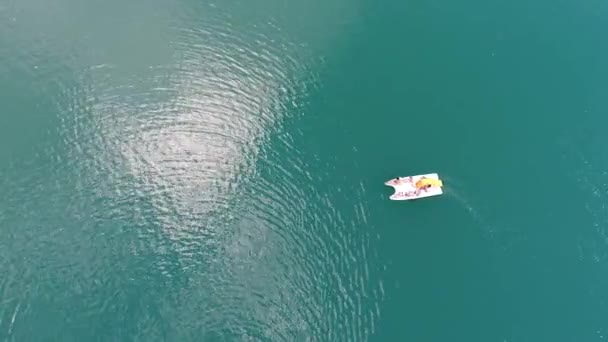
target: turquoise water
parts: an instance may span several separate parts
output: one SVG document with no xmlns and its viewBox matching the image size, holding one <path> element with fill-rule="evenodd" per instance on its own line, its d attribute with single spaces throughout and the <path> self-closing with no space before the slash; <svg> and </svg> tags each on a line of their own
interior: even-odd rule
<svg viewBox="0 0 608 342">
<path fill-rule="evenodd" d="M 302 3 L 214 1 L 93 2 L 24 0 L 0 2 L 0 192 L 0 340 L 7 341 L 537 341 L 603 341 L 608 333 L 607 155 L 604 151 L 606 117 L 608 4 L 601 1 L 516 2 L 312 1 Z M 391 190 L 383 184 L 388 178 L 437 171 L 445 182 L 444 196 L 409 202 L 388 201 Z"/>
</svg>

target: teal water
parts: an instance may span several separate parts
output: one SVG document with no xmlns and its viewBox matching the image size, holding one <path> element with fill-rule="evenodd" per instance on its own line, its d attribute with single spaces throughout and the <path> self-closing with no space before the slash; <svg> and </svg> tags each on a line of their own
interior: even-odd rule
<svg viewBox="0 0 608 342">
<path fill-rule="evenodd" d="M 178 1 L 82 2 L 66 0 L 6 0 L 0 3 L 0 270 L 0 341 L 601 341 L 608 337 L 608 156 L 603 148 L 608 120 L 608 48 L 603 40 L 608 30 L 608 4 L 604 1 L 422 1 L 317 0 L 305 2 Z M 438 171 L 446 186 L 444 196 L 411 202 L 389 202 L 390 189 L 382 184 L 391 177 Z"/>
</svg>

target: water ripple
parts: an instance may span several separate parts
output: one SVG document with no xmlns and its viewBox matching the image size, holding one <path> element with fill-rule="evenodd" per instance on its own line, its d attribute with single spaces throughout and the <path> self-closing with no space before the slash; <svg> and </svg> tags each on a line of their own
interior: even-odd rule
<svg viewBox="0 0 608 342">
<path fill-rule="evenodd" d="M 384 292 L 375 270 L 374 238 L 367 229 L 369 218 L 363 199 L 369 197 L 363 184 L 343 185 L 336 182 L 332 163 L 323 165 L 302 147 L 311 139 L 295 127 L 305 110 L 307 99 L 319 85 L 314 69 L 274 23 L 255 29 L 233 26 L 228 15 L 218 10 L 204 18 L 184 17 L 172 23 L 170 43 L 172 54 L 169 63 L 142 63 L 144 71 L 126 72 L 119 59 L 90 58 L 103 53 L 74 53 L 78 46 L 87 46 L 85 38 L 67 49 L 69 57 L 52 68 L 31 72 L 32 59 L 19 65 L 18 72 L 31 78 L 54 80 L 40 86 L 41 94 L 53 101 L 39 104 L 55 110 L 44 145 L 34 154 L 7 168 L 29 170 L 20 183 L 5 185 L 4 208 L 19 208 L 8 214 L 0 212 L 0 221 L 7 226 L 8 239 L 0 243 L 0 268 L 5 274 L 0 286 L 0 337 L 13 335 L 25 340 L 30 336 L 24 324 L 16 335 L 20 319 L 29 324 L 41 316 L 51 326 L 44 336 L 56 340 L 87 336 L 103 339 L 181 340 L 185 339 L 363 341 L 372 333 Z M 15 245 L 28 253 L 27 261 L 17 260 L 7 252 Z M 11 200 L 28 191 L 35 194 L 28 203 L 18 204 Z M 91 62 L 87 67 L 73 59 L 84 57 Z M 91 319 L 105 323 L 90 328 Z M 53 41 L 43 44 L 40 52 L 51 46 Z M 124 328 L 123 321 L 136 322 Z M 317 175 L 310 169 L 325 170 Z"/>
</svg>

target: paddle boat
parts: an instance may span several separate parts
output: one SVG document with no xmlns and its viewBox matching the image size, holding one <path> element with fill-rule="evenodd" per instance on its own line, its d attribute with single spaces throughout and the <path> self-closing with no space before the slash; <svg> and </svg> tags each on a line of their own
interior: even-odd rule
<svg viewBox="0 0 608 342">
<path fill-rule="evenodd" d="M 425 174 L 403 177 L 399 177 L 386 181 L 385 185 L 393 187 L 395 191 L 389 198 L 391 200 L 412 200 L 429 197 L 441 195 L 443 194 L 443 182 L 439 178 L 438 173 L 431 173 L 429 174 Z"/>
</svg>

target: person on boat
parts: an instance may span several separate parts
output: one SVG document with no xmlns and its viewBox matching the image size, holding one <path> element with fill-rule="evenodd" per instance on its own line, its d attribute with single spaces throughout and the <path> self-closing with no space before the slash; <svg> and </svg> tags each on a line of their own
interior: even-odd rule
<svg viewBox="0 0 608 342">
<path fill-rule="evenodd" d="M 396 177 L 396 178 L 392 180 L 393 184 L 398 185 L 405 183 L 413 183 L 413 177 L 411 176 L 407 177 Z"/>
<path fill-rule="evenodd" d="M 419 189 L 423 189 L 425 190 L 431 187 L 432 185 L 432 184 L 429 179 L 423 176 L 415 183 L 416 188 Z"/>
<path fill-rule="evenodd" d="M 430 179 L 423 176 L 415 183 L 416 191 L 417 196 L 421 191 L 422 190 L 427 191 L 433 186 L 437 186 L 441 187 L 442 185 L 442 180 Z"/>
</svg>

